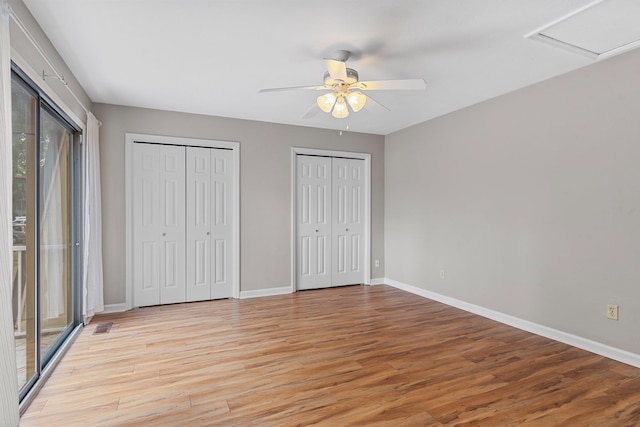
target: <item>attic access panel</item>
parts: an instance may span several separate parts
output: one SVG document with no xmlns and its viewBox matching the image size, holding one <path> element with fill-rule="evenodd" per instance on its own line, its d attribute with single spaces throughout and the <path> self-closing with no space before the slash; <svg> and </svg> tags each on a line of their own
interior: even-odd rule
<svg viewBox="0 0 640 427">
<path fill-rule="evenodd" d="M 526 37 L 549 43 L 566 49 L 586 55 L 596 60 L 615 55 L 635 48 L 640 46 L 640 27 L 638 23 L 640 16 L 640 0 L 598 0 L 563 17 L 527 35 Z"/>
</svg>

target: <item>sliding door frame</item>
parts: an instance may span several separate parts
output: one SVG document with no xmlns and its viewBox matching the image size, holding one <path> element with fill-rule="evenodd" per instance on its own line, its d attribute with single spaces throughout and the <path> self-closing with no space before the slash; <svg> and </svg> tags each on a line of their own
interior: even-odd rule
<svg viewBox="0 0 640 427">
<path fill-rule="evenodd" d="M 291 150 L 291 261 L 291 269 L 290 288 L 292 293 L 297 292 L 297 182 L 297 155 L 306 155 L 337 158 L 344 158 L 364 160 L 365 164 L 364 211 L 364 284 L 371 285 L 371 154 L 364 153 L 318 149 L 298 147 L 292 147 Z"/>
<path fill-rule="evenodd" d="M 43 354 L 39 354 L 41 365 L 47 365 L 54 356 L 60 346 L 67 338 L 78 324 L 82 323 L 82 288 L 80 283 L 82 275 L 82 254 L 80 246 L 82 225 L 82 172 L 81 137 L 80 130 L 58 109 L 45 97 L 41 96 L 38 120 L 41 124 L 42 111 L 46 111 L 51 116 L 58 120 L 59 124 L 69 131 L 73 137 L 70 142 L 71 156 L 71 212 L 72 217 L 71 234 L 71 264 L 70 268 L 72 289 L 72 297 L 70 308 L 73 312 L 72 325 L 55 341 L 50 350 Z M 37 208 L 36 213 L 38 220 L 38 228 L 40 231 L 41 210 Z M 37 265 L 40 266 L 40 251 L 38 238 Z M 41 334 L 41 324 L 40 316 L 38 316 L 38 333 Z M 39 140 L 37 142 L 37 156 L 40 157 Z M 38 266 L 38 282 L 41 280 L 40 271 Z M 38 140 L 41 132 L 40 126 L 38 126 Z M 41 189 L 38 186 L 38 200 Z M 40 347 L 39 352 L 43 352 Z"/>
<path fill-rule="evenodd" d="M 36 231 L 32 243 L 34 249 L 34 288 L 35 348 L 35 375 L 24 384 L 19 391 L 20 413 L 24 412 L 32 400 L 82 329 L 82 287 L 80 282 L 82 275 L 81 248 L 83 216 L 82 203 L 84 196 L 82 189 L 82 142 L 84 126 L 77 124 L 82 122 L 70 112 L 69 108 L 60 100 L 50 97 L 46 92 L 49 87 L 43 82 L 37 85 L 31 77 L 33 71 L 29 68 L 23 70 L 20 58 L 15 63 L 12 52 L 11 80 L 32 94 L 36 100 L 34 147 L 34 157 L 35 167 L 33 174 L 35 194 L 26 195 L 33 199 L 34 209 L 31 228 Z M 39 235 L 41 220 L 40 199 L 41 195 L 39 166 L 42 110 L 46 112 L 72 135 L 70 143 L 71 156 L 70 160 L 71 176 L 71 204 L 70 209 L 71 221 L 71 263 L 70 267 L 71 295 L 71 303 L 68 309 L 72 310 L 70 323 L 52 345 L 47 352 L 43 352 L 41 340 L 42 331 L 40 287 L 41 278 L 40 255 L 40 246 L 41 240 Z"/>
</svg>

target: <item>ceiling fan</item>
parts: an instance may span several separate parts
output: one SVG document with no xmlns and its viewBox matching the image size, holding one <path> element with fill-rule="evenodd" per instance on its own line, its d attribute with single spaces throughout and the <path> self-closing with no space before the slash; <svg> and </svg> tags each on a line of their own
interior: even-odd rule
<svg viewBox="0 0 640 427">
<path fill-rule="evenodd" d="M 384 108 L 388 109 L 370 97 L 360 91 L 391 90 L 425 90 L 426 82 L 422 79 L 400 79 L 394 80 L 360 81 L 358 73 L 355 69 L 346 67 L 346 62 L 352 53 L 346 50 L 341 50 L 336 52 L 333 59 L 326 59 L 327 70 L 324 74 L 323 84 L 318 86 L 306 86 L 260 89 L 259 93 L 295 90 L 306 90 L 329 91 L 317 97 L 316 103 L 305 113 L 304 118 L 309 118 L 313 116 L 320 110 L 330 114 L 337 118 L 346 118 L 349 114 L 349 106 L 354 113 L 360 111 L 368 102 L 377 104 Z"/>
</svg>

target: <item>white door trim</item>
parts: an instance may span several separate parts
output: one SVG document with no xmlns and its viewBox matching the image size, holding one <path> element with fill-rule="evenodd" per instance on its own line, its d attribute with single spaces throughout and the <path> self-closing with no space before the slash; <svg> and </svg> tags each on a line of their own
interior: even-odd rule
<svg viewBox="0 0 640 427">
<path fill-rule="evenodd" d="M 233 298 L 240 298 L 240 253 L 239 224 L 240 220 L 239 209 L 240 166 L 239 162 L 240 156 L 240 144 L 236 142 L 200 139 L 155 135 L 131 133 L 125 133 L 125 189 L 126 253 L 126 267 L 125 310 L 133 309 L 133 271 L 132 267 L 133 239 L 132 227 L 133 221 L 133 201 L 132 197 L 133 171 L 132 153 L 134 142 L 140 142 L 184 146 L 194 146 L 212 148 L 228 149 L 232 150 L 232 161 L 235 184 L 232 192 L 233 202 L 233 214 L 234 222 L 233 229 L 234 257 L 232 266 L 235 276 L 235 281 L 233 285 Z"/>
<path fill-rule="evenodd" d="M 296 191 L 297 187 L 296 164 L 296 155 L 312 155 L 328 157 L 338 157 L 364 160 L 365 162 L 364 219 L 364 284 L 369 286 L 371 282 L 371 206 L 371 154 L 330 150 L 316 149 L 297 147 L 292 147 L 291 152 L 291 275 L 290 282 L 291 292 L 297 292 L 296 283 L 297 273 L 296 269 L 297 239 L 296 240 L 297 232 L 297 209 Z"/>
</svg>

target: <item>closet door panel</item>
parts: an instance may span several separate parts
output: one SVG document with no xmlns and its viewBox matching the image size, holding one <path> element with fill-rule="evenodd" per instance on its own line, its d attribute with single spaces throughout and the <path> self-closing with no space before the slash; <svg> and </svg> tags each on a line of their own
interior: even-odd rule
<svg viewBox="0 0 640 427">
<path fill-rule="evenodd" d="M 333 271 L 332 286 L 338 286 L 352 284 L 360 284 L 364 282 L 364 273 L 363 264 L 364 251 L 362 246 L 364 233 L 364 206 L 363 202 L 364 190 L 364 161 L 355 159 L 333 158 L 332 193 L 333 197 L 332 248 L 332 261 Z"/>
<path fill-rule="evenodd" d="M 331 158 L 300 155 L 297 158 L 296 172 L 297 176 L 296 180 L 297 218 L 296 230 L 297 248 L 297 288 L 301 290 L 327 287 L 331 286 L 331 188 Z"/>
<path fill-rule="evenodd" d="M 211 291 L 211 232 L 212 228 L 211 213 L 211 149 L 195 147 L 187 147 L 187 192 L 186 196 L 187 216 L 187 276 L 186 301 L 193 301 L 210 299 Z"/>
<path fill-rule="evenodd" d="M 133 212 L 133 264 L 134 300 L 135 306 L 143 306 L 156 305 L 160 303 L 160 244 L 159 233 L 161 228 L 159 175 L 160 153 L 159 146 L 151 146 L 139 144 L 133 144 L 133 197 L 135 201 Z"/>
<path fill-rule="evenodd" d="M 133 209 L 133 260 L 134 302 L 135 306 L 144 306 L 183 302 L 185 290 L 185 240 L 184 229 L 185 225 L 184 186 L 184 147 L 179 147 L 136 143 L 133 147 L 133 197 L 135 201 Z"/>
<path fill-rule="evenodd" d="M 160 271 L 160 304 L 169 304 L 185 301 L 185 247 L 186 243 L 185 228 L 185 148 L 173 146 L 160 146 L 160 171 L 159 175 L 161 188 L 160 197 L 161 214 L 163 225 L 161 241 L 160 263 L 163 267 Z"/>
<path fill-rule="evenodd" d="M 211 299 L 233 297 L 233 284 L 235 279 L 233 271 L 233 201 L 232 196 L 235 183 L 232 167 L 232 150 L 210 149 L 211 176 L 211 191 L 210 195 L 212 216 L 211 233 L 212 239 L 210 265 L 213 270 L 211 274 L 212 280 L 210 294 Z"/>
<path fill-rule="evenodd" d="M 351 215 L 349 227 L 350 231 L 350 269 L 349 273 L 351 277 L 350 281 L 357 283 L 364 283 L 364 257 L 365 251 L 363 246 L 364 242 L 365 230 L 364 216 L 365 216 L 364 194 L 365 182 L 365 164 L 364 160 L 349 159 L 349 164 L 351 202 Z"/>
</svg>

